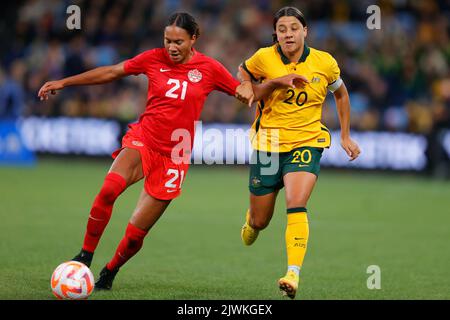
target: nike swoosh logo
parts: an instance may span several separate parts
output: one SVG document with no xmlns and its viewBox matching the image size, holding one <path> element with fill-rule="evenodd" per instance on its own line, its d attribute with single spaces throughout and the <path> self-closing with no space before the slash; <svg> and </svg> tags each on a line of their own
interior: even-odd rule
<svg viewBox="0 0 450 320">
<path fill-rule="evenodd" d="M 306 238 L 300 238 L 294 237 L 295 240 L 302 240 Z"/>
<path fill-rule="evenodd" d="M 310 165 L 300 164 L 297 166 L 302 167 L 307 167 Z"/>
<path fill-rule="evenodd" d="M 95 221 L 104 221 L 104 219 L 101 219 L 95 218 L 90 215 L 89 214 L 89 219 L 91 219 Z"/>
<path fill-rule="evenodd" d="M 165 190 L 169 193 L 175 192 L 178 190 Z"/>
<path fill-rule="evenodd" d="M 166 69 L 160 68 L 160 72 L 165 72 L 170 71 L 170 69 Z"/>
</svg>

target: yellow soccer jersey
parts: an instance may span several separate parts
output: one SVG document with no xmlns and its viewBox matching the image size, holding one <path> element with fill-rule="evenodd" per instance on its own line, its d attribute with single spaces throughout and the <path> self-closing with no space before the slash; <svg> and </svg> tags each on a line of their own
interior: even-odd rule
<svg viewBox="0 0 450 320">
<path fill-rule="evenodd" d="M 252 77 L 253 81 L 264 81 L 295 73 L 305 76 L 311 82 L 303 88 L 282 88 L 274 90 L 268 98 L 259 102 L 254 123 L 250 135 L 254 149 L 263 151 L 282 152 L 288 152 L 296 148 L 304 146 L 315 147 L 330 147 L 331 137 L 327 128 L 321 123 L 322 111 L 322 106 L 328 90 L 333 91 L 341 85 L 340 71 L 336 61 L 329 53 L 308 47 L 305 43 L 303 54 L 297 63 L 291 63 L 283 53 L 279 45 L 275 44 L 273 46 L 259 49 L 254 55 L 244 62 L 243 67 Z"/>
</svg>

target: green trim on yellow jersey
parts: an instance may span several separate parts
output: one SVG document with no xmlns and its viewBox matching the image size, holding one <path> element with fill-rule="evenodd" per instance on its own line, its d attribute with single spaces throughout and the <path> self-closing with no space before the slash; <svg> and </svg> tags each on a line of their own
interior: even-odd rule
<svg viewBox="0 0 450 320">
<path fill-rule="evenodd" d="M 303 53 L 302 54 L 298 61 L 298 63 L 304 62 L 308 56 L 310 52 L 310 48 L 308 47 L 306 43 L 304 43 Z M 281 47 L 278 43 L 277 48 L 277 50 L 280 55 L 281 59 L 285 65 L 291 63 L 291 61 L 286 57 L 282 51 Z"/>
<path fill-rule="evenodd" d="M 258 81 L 248 69 L 245 64 L 245 63 L 246 62 L 242 63 L 242 67 L 250 76 L 253 81 L 256 82 Z"/>
<path fill-rule="evenodd" d="M 255 125 L 255 129 L 256 133 L 258 132 L 259 128 L 260 121 L 262 114 L 262 112 L 264 108 L 264 101 L 262 100 L 258 102 L 259 115 L 257 117 Z"/>
</svg>

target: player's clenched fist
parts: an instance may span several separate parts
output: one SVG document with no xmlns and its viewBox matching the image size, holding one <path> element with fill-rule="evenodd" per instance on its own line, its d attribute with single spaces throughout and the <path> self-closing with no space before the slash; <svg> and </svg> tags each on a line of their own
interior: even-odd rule
<svg viewBox="0 0 450 320">
<path fill-rule="evenodd" d="M 359 147 L 357 143 L 350 138 L 348 137 L 341 139 L 341 145 L 342 147 L 346 152 L 350 158 L 350 161 L 352 161 L 356 159 L 360 154 L 361 152 Z"/>
<path fill-rule="evenodd" d="M 246 104 L 250 107 L 253 102 L 254 98 L 254 94 L 251 82 L 246 80 L 241 83 L 236 89 L 235 97 L 240 101 Z"/>
</svg>

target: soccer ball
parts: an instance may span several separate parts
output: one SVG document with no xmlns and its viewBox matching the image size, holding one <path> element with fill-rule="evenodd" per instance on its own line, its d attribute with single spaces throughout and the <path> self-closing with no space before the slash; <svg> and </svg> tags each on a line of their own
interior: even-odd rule
<svg viewBox="0 0 450 320">
<path fill-rule="evenodd" d="M 68 299 L 72 300 L 87 299 L 94 289 L 94 278 L 92 272 L 85 264 L 75 261 L 70 261 L 60 264 L 54 271 L 51 278 L 51 283 L 52 293 L 59 299 Z"/>
</svg>

